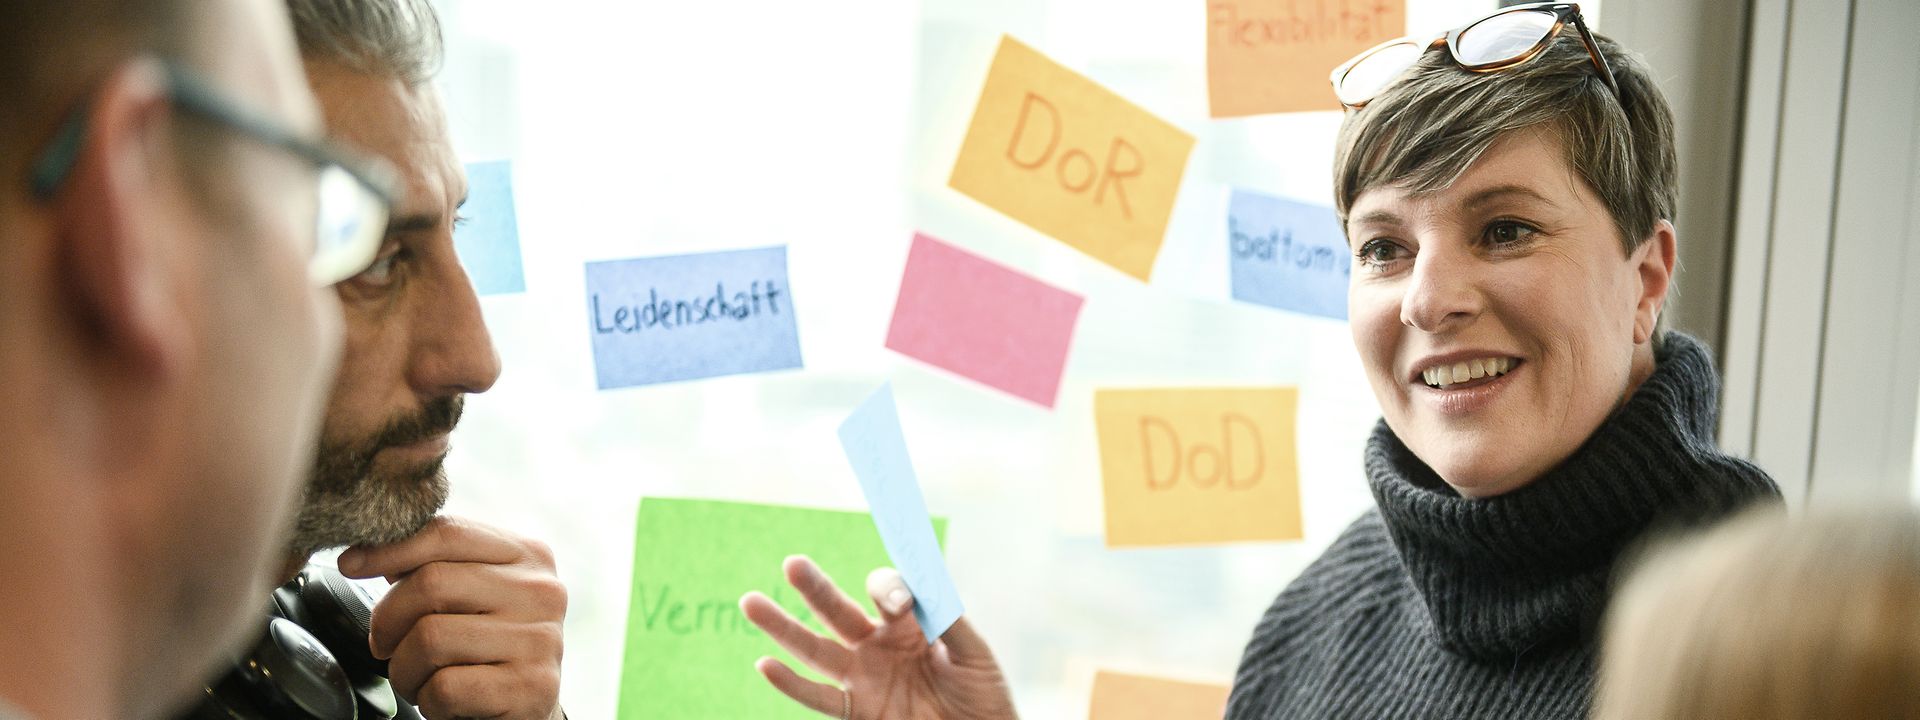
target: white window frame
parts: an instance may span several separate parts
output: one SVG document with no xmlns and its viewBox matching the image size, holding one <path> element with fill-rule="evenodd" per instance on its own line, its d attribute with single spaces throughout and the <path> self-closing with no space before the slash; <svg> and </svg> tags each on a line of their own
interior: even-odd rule
<svg viewBox="0 0 1920 720">
<path fill-rule="evenodd" d="M 1916 63 L 1910 31 L 1920 25 L 1920 5 L 1908 0 L 1753 0 L 1750 9 L 1744 112 L 1722 358 L 1724 386 L 1721 445 L 1756 461 L 1779 481 L 1792 505 L 1872 502 L 1908 498 L 1912 491 L 1916 413 L 1920 398 L 1920 184 L 1920 63 Z"/>
</svg>

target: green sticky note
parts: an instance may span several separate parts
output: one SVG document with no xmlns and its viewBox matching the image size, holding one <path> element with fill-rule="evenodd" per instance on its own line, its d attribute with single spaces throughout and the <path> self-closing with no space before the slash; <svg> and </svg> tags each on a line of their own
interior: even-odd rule
<svg viewBox="0 0 1920 720">
<path fill-rule="evenodd" d="M 874 615 L 864 584 L 869 571 L 891 564 L 870 514 L 717 501 L 645 498 L 638 509 L 632 585 L 619 705 L 619 718 L 725 719 L 754 718 L 814 719 L 817 715 L 776 691 L 753 667 L 759 657 L 773 655 L 809 678 L 824 680 L 786 653 L 739 612 L 738 599 L 749 590 L 759 590 L 816 631 L 831 637 L 785 580 L 780 565 L 788 555 L 805 554 L 814 559 L 842 589 Z M 935 534 L 944 542 L 946 520 L 934 517 Z"/>
</svg>

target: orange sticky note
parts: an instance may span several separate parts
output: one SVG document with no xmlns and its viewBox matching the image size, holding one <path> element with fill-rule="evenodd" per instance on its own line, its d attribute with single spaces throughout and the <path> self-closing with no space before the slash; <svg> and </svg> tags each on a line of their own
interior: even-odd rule
<svg viewBox="0 0 1920 720">
<path fill-rule="evenodd" d="M 950 187 L 1145 282 L 1150 277 L 1195 138 L 1007 35 L 1003 37 L 988 74 L 977 108 L 950 178 Z"/>
<path fill-rule="evenodd" d="M 1209 91 L 1212 116 L 1218 118 L 1269 113 L 1342 109 L 1327 80 L 1333 69 L 1362 51 L 1405 34 L 1406 0 L 1210 0 L 1207 6 Z"/>
<path fill-rule="evenodd" d="M 1096 720 L 1218 720 L 1223 717 L 1230 690 L 1228 686 L 1186 682 L 1103 671 L 1098 671 L 1095 676 L 1089 718 Z"/>
<path fill-rule="evenodd" d="M 1106 390 L 1096 392 L 1094 404 L 1104 487 L 1107 547 L 1127 547 L 1302 539 L 1302 525 L 1295 444 L 1296 388 L 1254 388 Z"/>
</svg>

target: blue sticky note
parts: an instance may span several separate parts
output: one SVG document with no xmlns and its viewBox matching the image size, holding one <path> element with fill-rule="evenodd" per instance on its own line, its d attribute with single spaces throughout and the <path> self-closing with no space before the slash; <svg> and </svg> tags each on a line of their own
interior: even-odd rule
<svg viewBox="0 0 1920 720">
<path fill-rule="evenodd" d="M 887 552 L 916 600 L 912 610 L 930 645 L 965 612 L 946 565 L 909 456 L 889 383 L 871 395 L 839 428 L 840 441 L 860 483 Z"/>
<path fill-rule="evenodd" d="M 461 207 L 460 214 L 465 220 L 455 227 L 454 238 L 457 254 L 480 295 L 524 292 L 525 288 L 518 236 L 516 212 L 513 197 L 511 163 L 505 160 L 467 164 L 468 192 L 466 204 Z"/>
<path fill-rule="evenodd" d="M 786 246 L 755 249 L 587 263 L 585 267 L 588 314 L 598 388 L 607 389 L 802 367 L 794 303 L 788 282 Z"/>
<path fill-rule="evenodd" d="M 1233 299 L 1339 320 L 1347 319 L 1347 292 L 1353 257 L 1335 213 L 1329 208 L 1243 191 L 1234 190 L 1229 205 L 1229 245 Z"/>
</svg>

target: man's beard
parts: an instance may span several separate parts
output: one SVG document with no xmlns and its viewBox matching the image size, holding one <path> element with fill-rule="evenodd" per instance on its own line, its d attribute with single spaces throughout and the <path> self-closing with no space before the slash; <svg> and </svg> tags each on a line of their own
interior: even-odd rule
<svg viewBox="0 0 1920 720">
<path fill-rule="evenodd" d="M 451 431 L 457 424 L 463 409 L 463 396 L 450 396 L 429 402 L 419 413 L 396 419 L 369 439 L 321 443 L 313 472 L 304 490 L 290 549 L 291 555 L 303 557 L 321 549 L 350 545 L 391 543 L 413 535 L 423 528 L 443 506 L 450 492 L 441 456 L 417 466 L 376 474 L 373 466 L 381 449 L 410 445 Z"/>
</svg>

